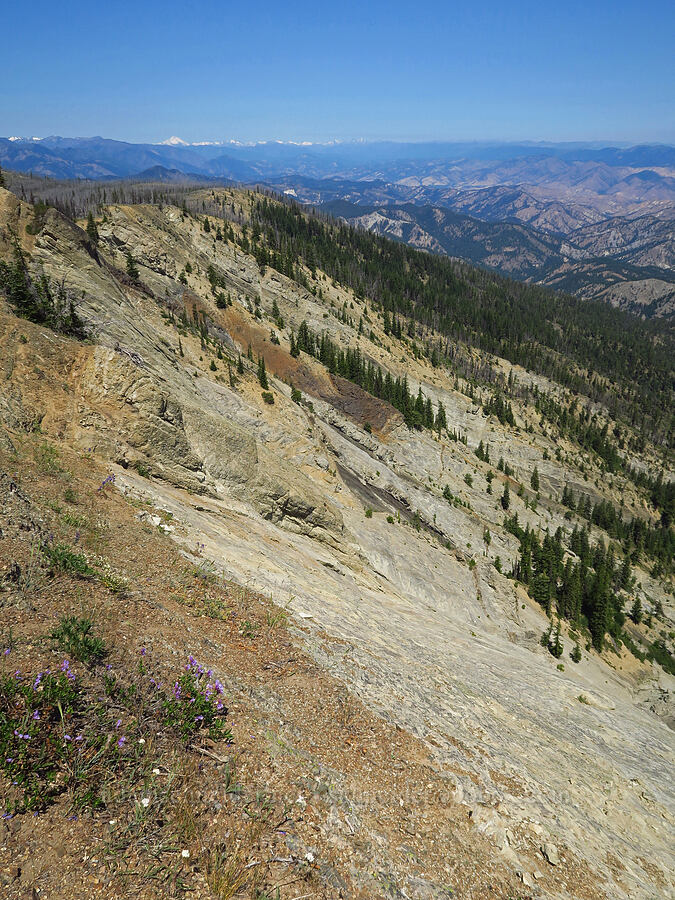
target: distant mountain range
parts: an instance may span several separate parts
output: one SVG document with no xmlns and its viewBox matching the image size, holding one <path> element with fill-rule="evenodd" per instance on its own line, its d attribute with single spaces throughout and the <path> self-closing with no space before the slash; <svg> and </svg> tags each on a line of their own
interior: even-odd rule
<svg viewBox="0 0 675 900">
<path fill-rule="evenodd" d="M 186 142 L 175 136 L 160 144 L 134 144 L 102 138 L 0 138 L 0 165 L 6 169 L 55 179 L 131 179 L 161 183 L 230 181 L 264 185 L 358 225 L 433 252 L 460 257 L 523 280 L 540 282 L 587 297 L 598 297 L 644 315 L 672 315 L 675 311 L 675 147 L 666 145 L 604 146 L 598 144 L 353 142 L 324 144 L 290 143 Z"/>
<path fill-rule="evenodd" d="M 485 221 L 444 208 L 411 204 L 368 206 L 337 200 L 320 205 L 323 211 L 355 225 L 428 251 L 461 258 L 527 282 L 535 282 L 587 298 L 601 299 L 642 315 L 670 317 L 675 314 L 675 220 L 646 215 L 633 220 L 620 217 L 579 228 L 566 236 L 543 232 L 517 222 Z"/>
</svg>

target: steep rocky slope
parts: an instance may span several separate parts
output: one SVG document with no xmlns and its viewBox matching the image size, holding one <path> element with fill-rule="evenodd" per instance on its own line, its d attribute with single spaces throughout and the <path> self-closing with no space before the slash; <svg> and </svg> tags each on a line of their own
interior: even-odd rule
<svg viewBox="0 0 675 900">
<path fill-rule="evenodd" d="M 588 648 L 577 666 L 568 657 L 573 645 L 563 627 L 564 656 L 559 664 L 539 642 L 547 617 L 521 585 L 505 576 L 518 557 L 518 540 L 503 527 L 502 487 L 511 484 L 513 511 L 536 531 L 572 528 L 559 499 L 564 486 L 594 499 L 608 498 L 650 521 L 657 517 L 630 480 L 602 472 L 597 459 L 540 426 L 539 414 L 514 398 L 514 427 L 485 414 L 464 383 L 386 334 L 380 314 L 341 286 L 317 274 L 321 295 L 258 263 L 233 241 L 217 241 L 200 219 L 168 206 L 107 207 L 96 246 L 80 228 L 49 209 L 36 227 L 31 208 L 0 190 L 0 256 L 10 257 L 15 233 L 33 268 L 68 287 L 92 340 L 81 343 L 18 320 L 6 306 L 0 318 L 0 417 L 7 438 L 36 428 L 57 445 L 92 456 L 115 476 L 116 488 L 171 515 L 173 540 L 209 560 L 227 579 L 272 597 L 305 627 L 303 643 L 320 667 L 338 679 L 373 712 L 421 740 L 474 824 L 475 832 L 487 837 L 501 866 L 519 875 L 523 896 L 626 898 L 672 896 L 674 863 L 671 846 L 673 734 L 667 723 L 673 679 L 655 665 L 640 662 L 624 648 L 603 658 Z M 304 322 L 342 347 L 366 342 L 340 313 L 346 306 L 353 321 L 365 316 L 375 339 L 363 347 L 369 358 L 446 408 L 448 427 L 467 441 L 451 441 L 447 432 L 410 431 L 394 408 L 328 372 L 315 358 L 290 355 L 290 335 Z M 664 606 L 662 628 L 672 629 L 672 583 L 639 568 L 634 571 L 647 608 Z M 442 897 L 440 881 L 387 894 L 380 885 L 362 896 Z M 514 473 L 494 472 L 494 491 L 487 493 L 489 466 L 473 453 L 482 440 L 495 461 L 502 455 Z M 253 361 L 264 355 L 273 402 L 265 402 L 248 350 Z M 419 805 L 422 785 L 412 782 L 399 799 L 405 808 Z M 556 385 L 516 369 L 517 381 L 560 393 Z M 516 498 L 519 482 L 528 485 L 535 465 L 540 476 L 540 501 L 528 487 Z M 226 201 L 246 213 L 250 195 L 225 191 Z M 138 283 L 125 274 L 127 251 L 132 253 L 141 275 Z M 451 837 L 443 852 L 448 872 L 455 866 Z M 462 896 L 487 896 L 470 878 Z M 654 467 L 658 457 L 647 449 L 638 464 Z M 312 718 L 313 700 L 308 685 L 305 716 Z M 458 500 L 452 504 L 443 497 L 444 487 Z M 363 839 L 377 841 L 370 824 Z M 304 398 L 294 403 L 291 384 Z"/>
</svg>

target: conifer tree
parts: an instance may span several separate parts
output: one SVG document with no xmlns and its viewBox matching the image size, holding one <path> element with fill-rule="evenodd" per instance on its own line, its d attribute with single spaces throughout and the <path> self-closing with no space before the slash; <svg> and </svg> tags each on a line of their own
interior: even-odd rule
<svg viewBox="0 0 675 900">
<path fill-rule="evenodd" d="M 504 510 L 508 510 L 510 506 L 510 493 L 508 483 L 505 483 L 504 490 L 501 499 L 501 505 Z"/>
<path fill-rule="evenodd" d="M 536 492 L 538 492 L 540 487 L 539 474 L 536 465 L 532 473 L 530 481 L 532 489 Z"/>
<path fill-rule="evenodd" d="M 237 366 L 237 372 L 240 376 L 244 374 L 244 369 L 241 354 L 238 355 Z"/>
<path fill-rule="evenodd" d="M 140 274 L 135 260 L 130 250 L 128 250 L 126 254 L 126 270 L 127 274 L 132 281 L 137 283 L 140 279 Z"/>
<path fill-rule="evenodd" d="M 561 623 L 559 618 L 558 621 L 554 637 L 552 642 L 549 646 L 550 651 L 555 658 L 560 658 L 563 653 L 563 645 L 561 639 Z"/>
<path fill-rule="evenodd" d="M 93 216 L 91 210 L 88 214 L 86 229 L 86 231 L 91 240 L 95 244 L 97 244 L 99 240 L 99 235 L 96 223 Z"/>
<path fill-rule="evenodd" d="M 265 390 L 269 389 L 269 385 L 266 373 L 265 361 L 263 356 L 260 356 L 258 362 L 258 379 L 261 387 Z"/>
<path fill-rule="evenodd" d="M 442 429 L 447 429 L 447 422 L 446 413 L 443 404 L 439 400 L 438 405 L 435 426 L 440 436 Z"/>
</svg>

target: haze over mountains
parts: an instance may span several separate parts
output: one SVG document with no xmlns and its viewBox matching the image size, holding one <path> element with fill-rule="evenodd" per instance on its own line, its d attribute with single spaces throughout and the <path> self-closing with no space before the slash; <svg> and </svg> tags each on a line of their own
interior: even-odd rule
<svg viewBox="0 0 675 900">
<path fill-rule="evenodd" d="M 175 136 L 160 144 L 134 144 L 102 138 L 10 138 L 0 139 L 0 164 L 3 168 L 49 178 L 106 180 L 131 177 L 154 182 L 225 180 L 251 184 L 262 183 L 352 223 L 432 252 L 463 258 L 515 278 L 606 301 L 642 315 L 671 317 L 675 308 L 675 147 L 666 145 L 606 146 L 597 144 L 336 142 L 327 144 L 270 142 L 247 144 L 234 141 L 186 143 Z"/>
</svg>

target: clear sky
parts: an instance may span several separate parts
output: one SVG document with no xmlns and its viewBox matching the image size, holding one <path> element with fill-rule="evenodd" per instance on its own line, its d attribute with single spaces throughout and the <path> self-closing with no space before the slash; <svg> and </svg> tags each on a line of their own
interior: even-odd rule
<svg viewBox="0 0 675 900">
<path fill-rule="evenodd" d="M 454 139 L 610 140 L 675 142 L 675 3 L 626 0 L 537 0 L 438 2 L 287 0 L 192 2 L 169 0 L 92 2 L 30 0 L 3 4 L 0 94 L 0 135 L 100 135 L 133 141 L 158 141 L 175 134 L 189 141 L 221 139 L 264 140 L 396 139 L 401 140 Z"/>
</svg>

